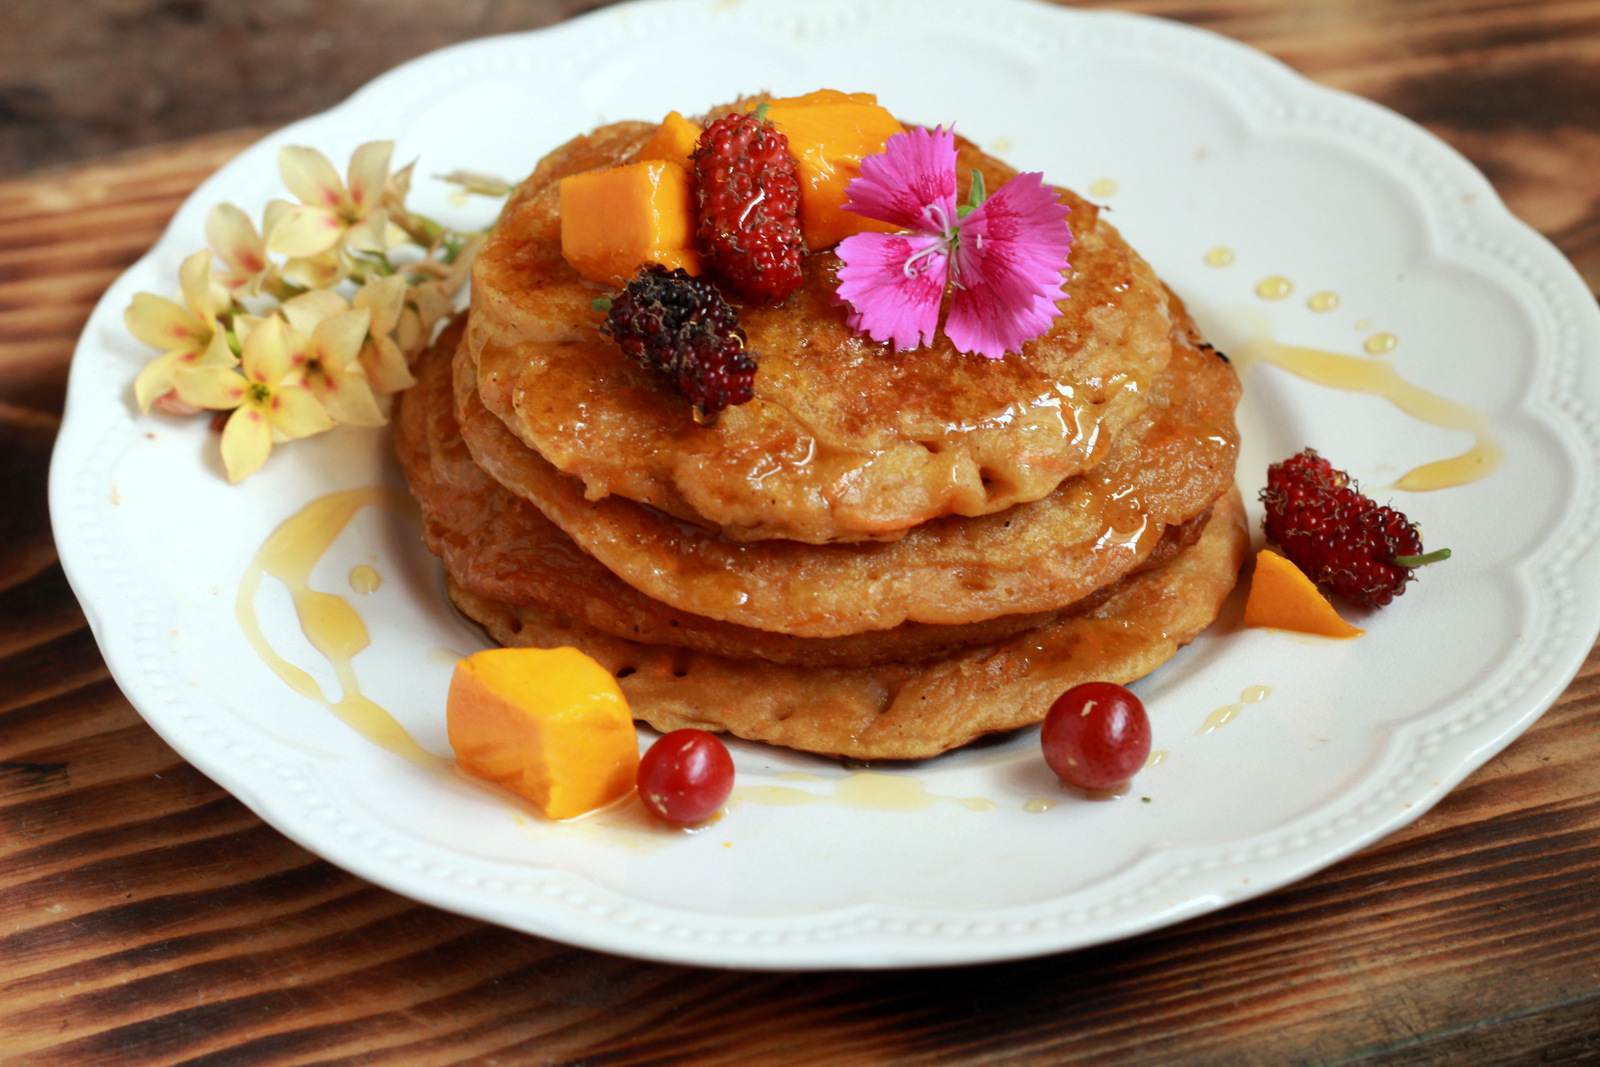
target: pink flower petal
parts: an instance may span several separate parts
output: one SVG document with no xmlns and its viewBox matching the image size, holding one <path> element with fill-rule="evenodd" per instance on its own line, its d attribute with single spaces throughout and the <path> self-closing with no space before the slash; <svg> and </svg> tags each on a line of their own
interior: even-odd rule
<svg viewBox="0 0 1600 1067">
<path fill-rule="evenodd" d="M 887 139 L 882 153 L 866 157 L 861 161 L 860 176 L 852 180 L 846 189 L 845 209 L 863 216 L 922 233 L 942 233 L 955 220 L 956 172 L 956 151 L 952 132 L 942 129 L 913 128 Z"/>
<path fill-rule="evenodd" d="M 1056 302 L 1064 298 L 1063 281 L 1071 245 L 1071 232 L 1064 222 L 1067 209 L 1036 173 L 1023 173 L 1007 182 L 961 223 L 956 255 L 957 286 L 944 330 L 957 349 L 997 359 L 1045 333 L 1060 312 Z"/>
<path fill-rule="evenodd" d="M 844 265 L 839 269 L 837 294 L 852 306 L 849 324 L 854 331 L 865 332 L 876 342 L 892 341 L 898 351 L 913 349 L 931 340 L 936 330 L 948 269 L 948 258 L 942 248 L 943 237 L 895 235 L 868 232 L 847 237 L 836 250 Z M 920 254 L 908 272 L 907 263 Z"/>
</svg>

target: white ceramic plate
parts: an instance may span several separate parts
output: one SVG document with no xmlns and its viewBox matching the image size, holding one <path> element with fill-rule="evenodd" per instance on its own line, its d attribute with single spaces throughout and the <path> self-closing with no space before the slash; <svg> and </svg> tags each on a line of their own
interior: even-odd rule
<svg viewBox="0 0 1600 1067">
<path fill-rule="evenodd" d="M 973 6 L 968 0 L 821 0 L 800 5 L 683 0 L 612 8 L 541 33 L 477 41 L 433 54 L 385 75 L 335 109 L 273 134 L 221 169 L 186 203 L 159 244 L 109 289 L 78 346 L 50 490 L 61 558 L 116 679 L 147 720 L 187 758 L 285 834 L 350 871 L 411 897 L 525 931 L 628 955 L 716 965 L 797 968 L 954 963 L 1023 956 L 1106 941 L 1209 911 L 1308 875 L 1413 819 L 1531 723 L 1575 674 L 1600 621 L 1597 483 L 1600 317 L 1581 279 L 1549 244 L 1509 215 L 1483 177 L 1435 138 L 1375 105 L 1312 85 L 1266 57 L 1211 34 L 1141 17 L 1075 13 L 1017 0 Z M 604 120 L 694 111 L 757 87 L 795 93 L 823 85 L 874 91 L 902 117 L 945 123 L 1056 181 L 1095 191 L 1224 349 L 1258 332 L 1350 353 L 1379 329 L 1399 336 L 1391 361 L 1405 376 L 1486 412 L 1506 453 L 1498 473 L 1461 489 L 1417 494 L 1384 490 L 1402 470 L 1467 447 L 1465 435 L 1424 427 L 1378 400 L 1331 392 L 1261 366 L 1248 376 L 1240 482 L 1253 495 L 1268 462 L 1313 443 L 1398 504 L 1457 553 L 1349 643 L 1219 627 L 1139 686 L 1167 757 L 1118 801 L 1092 802 L 1055 795 L 1032 732 L 892 773 L 903 791 L 992 801 L 867 811 L 836 801 L 790 807 L 747 798 L 699 835 L 647 833 L 608 823 L 545 825 L 501 797 L 392 757 L 283 684 L 252 652 L 235 620 L 234 597 L 248 560 L 279 521 L 328 491 L 398 481 L 384 433 L 345 431 L 283 449 L 242 489 L 224 484 L 204 421 L 137 417 L 129 386 L 146 353 L 123 332 L 120 313 L 136 290 L 173 293 L 180 258 L 202 245 L 205 210 L 223 198 L 255 209 L 280 191 L 274 159 L 281 144 L 310 143 L 341 162 L 359 141 L 392 136 L 424 175 L 462 167 L 521 176 L 546 149 Z M 315 573 L 319 585 L 359 601 L 373 644 L 354 661 L 364 688 L 439 754 L 450 656 L 483 640 L 450 612 L 411 515 L 364 510 Z M 828 762 L 738 743 L 740 782 L 830 794 L 851 771 Z M 299 634 L 282 590 L 269 580 L 257 605 L 274 646 L 337 694 L 330 671 Z M 487 222 L 494 205 L 453 205 L 440 183 L 420 181 L 418 204 L 458 223 Z M 1223 730 L 1197 733 L 1213 710 L 1259 684 L 1273 691 Z M 371 561 L 387 581 L 366 599 L 349 594 L 345 574 Z M 1292 298 L 1267 303 L 1253 289 L 1269 273 L 1295 282 Z M 1319 288 L 1338 292 L 1340 308 L 1316 315 L 1303 298 Z M 1202 262 L 1220 244 L 1238 255 L 1225 270 Z M 1042 794 L 1062 801 L 1044 813 L 1023 810 Z"/>
</svg>

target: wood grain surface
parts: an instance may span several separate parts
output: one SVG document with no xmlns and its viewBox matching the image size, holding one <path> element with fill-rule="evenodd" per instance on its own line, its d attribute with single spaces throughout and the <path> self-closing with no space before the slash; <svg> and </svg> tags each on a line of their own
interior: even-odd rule
<svg viewBox="0 0 1600 1067">
<path fill-rule="evenodd" d="M 12 169 L 228 126 L 227 131 L 0 183 L 0 1061 L 38 1063 L 919 1062 L 1004 1058 L 1020 1062 L 1393 1063 L 1583 1062 L 1600 1060 L 1600 655 L 1532 729 L 1411 827 L 1319 875 L 1253 903 L 1112 946 L 1008 965 L 879 974 L 752 975 L 645 964 L 570 948 L 416 905 L 347 875 L 291 844 L 176 756 L 135 714 L 110 680 L 56 561 L 44 500 L 47 463 L 75 335 L 102 289 L 152 242 L 187 191 L 270 123 L 323 106 L 404 56 L 474 33 L 546 23 L 589 4 L 286 4 L 272 17 L 242 6 L 102 0 L 73 5 L 13 1 L 0 10 L 0 164 Z M 1262 47 L 1318 79 L 1366 94 L 1428 125 L 1482 166 L 1517 212 L 1548 234 L 1600 287 L 1600 3 L 1364 0 L 1339 4 L 1153 1 L 1139 8 L 1203 24 Z M 328 73 L 321 91 L 291 96 L 293 112 L 189 98 L 229 73 L 214 47 L 248 67 L 304 66 L 305 37 L 319 35 Z M 89 74 L 95 60 L 126 57 L 121 97 Z M 93 28 L 75 49 L 65 34 L 63 11 Z M 194 59 L 141 53 L 169 45 Z M 66 55 L 83 66 L 51 72 Z"/>
</svg>

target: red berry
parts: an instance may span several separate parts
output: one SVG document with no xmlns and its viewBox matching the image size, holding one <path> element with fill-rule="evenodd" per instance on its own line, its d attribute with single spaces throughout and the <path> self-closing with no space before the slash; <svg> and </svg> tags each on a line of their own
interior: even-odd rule
<svg viewBox="0 0 1600 1067">
<path fill-rule="evenodd" d="M 693 156 L 699 205 L 697 240 L 713 267 L 744 297 L 759 302 L 779 303 L 802 284 L 802 263 L 805 250 L 799 220 L 800 186 L 796 165 L 788 152 L 788 138 L 769 123 L 749 114 L 730 114 L 714 122 L 703 132 Z"/>
<path fill-rule="evenodd" d="M 1400 511 L 1379 504 L 1361 493 L 1355 482 L 1310 448 L 1268 468 L 1267 484 L 1259 496 L 1265 507 L 1264 526 L 1267 537 L 1282 548 L 1285 555 L 1322 588 L 1368 607 L 1381 607 L 1403 593 L 1416 567 L 1450 557 L 1448 548 L 1425 555 L 1419 531 Z"/>
<path fill-rule="evenodd" d="M 642 365 L 663 374 L 694 407 L 697 420 L 707 423 L 726 407 L 751 400 L 757 365 L 745 349 L 746 337 L 735 312 L 711 281 L 692 277 L 680 269 L 669 271 L 659 265 L 646 266 L 611 302 L 602 331 L 613 338 L 624 353 Z"/>
<path fill-rule="evenodd" d="M 714 734 L 695 729 L 680 729 L 666 734 L 657 740 L 640 760 L 636 780 L 638 793 L 645 806 L 664 821 L 685 825 L 702 822 L 717 813 L 731 792 L 735 774 L 733 762 L 725 746 Z"/>
<path fill-rule="evenodd" d="M 1040 737 L 1046 762 L 1063 782 L 1086 790 L 1109 790 L 1128 782 L 1145 764 L 1151 748 L 1151 732 L 1148 717 L 1140 699 L 1125 687 L 1109 682 L 1089 682 L 1071 688 L 1054 702 L 1044 721 Z"/>
</svg>

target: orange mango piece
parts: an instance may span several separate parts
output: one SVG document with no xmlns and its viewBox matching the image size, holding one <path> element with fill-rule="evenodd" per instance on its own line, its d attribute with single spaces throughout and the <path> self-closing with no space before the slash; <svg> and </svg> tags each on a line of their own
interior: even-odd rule
<svg viewBox="0 0 1600 1067">
<path fill-rule="evenodd" d="M 626 701 L 614 677 L 597 662 L 576 649 L 499 648 L 479 652 L 457 663 L 447 698 L 447 735 L 460 767 L 469 774 L 496 783 L 518 793 L 551 819 L 571 818 L 616 800 L 634 788 L 638 759 L 636 730 Z"/>
<path fill-rule="evenodd" d="M 800 220 L 805 241 L 810 250 L 821 250 L 835 245 L 846 236 L 866 230 L 891 231 L 896 228 L 843 210 L 847 185 L 859 175 L 861 159 L 882 152 L 887 139 L 905 129 L 870 93 L 847 93 L 826 89 L 796 97 L 768 100 L 766 117 L 788 138 L 790 153 L 796 162 L 801 184 Z"/>
<path fill-rule="evenodd" d="M 648 160 L 562 178 L 559 188 L 562 255 L 584 278 L 606 284 L 621 284 L 646 263 L 658 263 L 668 268 L 681 267 L 693 275 L 701 272 L 701 262 L 693 247 L 695 212 L 690 176 L 684 165 L 666 160 Z"/>
<path fill-rule="evenodd" d="M 1258 554 L 1244 613 L 1244 625 L 1290 630 L 1337 638 L 1359 637 L 1365 631 L 1346 622 L 1306 575 L 1290 560 L 1268 549 L 1262 549 Z"/>
<path fill-rule="evenodd" d="M 635 157 L 637 161 L 660 160 L 678 163 L 686 168 L 690 168 L 690 158 L 703 131 L 699 125 L 685 118 L 677 110 L 668 113 L 659 126 Z"/>
</svg>

